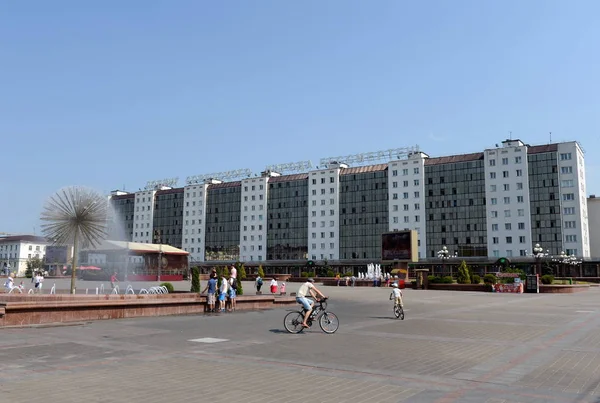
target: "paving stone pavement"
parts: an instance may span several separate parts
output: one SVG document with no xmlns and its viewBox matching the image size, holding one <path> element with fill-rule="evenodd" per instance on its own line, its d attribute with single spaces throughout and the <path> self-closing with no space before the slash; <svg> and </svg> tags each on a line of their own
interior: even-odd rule
<svg viewBox="0 0 600 403">
<path fill-rule="evenodd" d="M 479 403 L 600 402 L 600 289 L 572 295 L 524 295 L 405 290 L 406 320 L 393 319 L 388 289 L 322 287 L 330 297 L 329 309 L 339 316 L 341 324 L 336 335 L 323 334 L 317 325 L 300 335 L 288 335 L 283 328 L 283 318 L 289 308 L 254 312 L 129 319 L 44 327 L 0 329 L 0 397 L 7 402 L 293 402 L 475 402 Z"/>
</svg>

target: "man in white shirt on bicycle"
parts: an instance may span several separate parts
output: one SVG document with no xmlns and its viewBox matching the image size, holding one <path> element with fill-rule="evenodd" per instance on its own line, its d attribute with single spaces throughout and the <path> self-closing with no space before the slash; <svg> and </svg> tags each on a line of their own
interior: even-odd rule
<svg viewBox="0 0 600 403">
<path fill-rule="evenodd" d="M 308 328 L 307 320 L 309 318 L 313 308 L 314 301 L 308 299 L 306 295 L 310 293 L 313 299 L 317 299 L 316 293 L 322 298 L 326 298 L 324 294 L 319 291 L 314 285 L 314 279 L 308 278 L 306 282 L 300 287 L 297 293 L 296 301 L 303 306 L 306 311 L 303 321 L 302 326 Z"/>
<path fill-rule="evenodd" d="M 391 294 L 390 295 L 390 300 L 394 299 L 394 304 L 403 307 L 402 295 L 402 291 L 398 288 L 398 284 L 397 283 L 393 283 L 392 285 L 393 289 Z"/>
</svg>

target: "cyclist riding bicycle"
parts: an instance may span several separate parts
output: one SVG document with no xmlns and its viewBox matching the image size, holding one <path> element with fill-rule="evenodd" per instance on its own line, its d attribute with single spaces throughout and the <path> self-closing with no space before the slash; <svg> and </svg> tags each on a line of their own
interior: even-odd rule
<svg viewBox="0 0 600 403">
<path fill-rule="evenodd" d="M 389 299 L 392 300 L 393 298 L 394 302 L 394 305 L 398 305 L 401 307 L 403 307 L 402 295 L 402 291 L 398 288 L 398 284 L 397 283 L 393 283 L 392 285 L 393 289 Z"/>
<path fill-rule="evenodd" d="M 317 299 L 316 293 L 322 298 L 326 298 L 324 294 L 317 289 L 314 285 L 314 279 L 308 278 L 306 282 L 300 287 L 297 293 L 296 301 L 303 306 L 306 311 L 303 320 L 302 327 L 308 328 L 307 320 L 312 312 L 314 301 L 310 300 L 306 298 L 308 293 L 315 299 Z"/>
</svg>

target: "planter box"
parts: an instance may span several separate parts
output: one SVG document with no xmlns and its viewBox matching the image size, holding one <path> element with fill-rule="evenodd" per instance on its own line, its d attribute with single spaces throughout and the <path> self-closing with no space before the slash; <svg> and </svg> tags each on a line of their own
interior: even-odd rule
<svg viewBox="0 0 600 403">
<path fill-rule="evenodd" d="M 566 285 L 548 285 L 540 284 L 539 289 L 540 293 L 573 293 L 578 292 L 590 290 L 590 286 L 588 284 Z"/>
</svg>

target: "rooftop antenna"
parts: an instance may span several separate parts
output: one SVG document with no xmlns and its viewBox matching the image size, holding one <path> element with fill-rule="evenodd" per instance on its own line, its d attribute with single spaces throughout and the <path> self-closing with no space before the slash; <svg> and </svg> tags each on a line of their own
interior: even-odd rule
<svg viewBox="0 0 600 403">
<path fill-rule="evenodd" d="M 512 131 L 509 131 L 509 140 L 512 140 Z"/>
<path fill-rule="evenodd" d="M 552 142 L 552 132 L 549 132 L 549 140 L 551 144 Z"/>
</svg>

